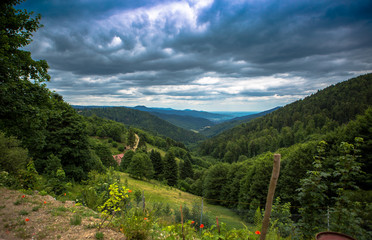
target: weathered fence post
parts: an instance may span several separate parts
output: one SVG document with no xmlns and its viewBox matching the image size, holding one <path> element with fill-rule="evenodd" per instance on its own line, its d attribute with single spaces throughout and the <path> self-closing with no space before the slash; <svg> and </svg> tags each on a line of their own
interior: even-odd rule
<svg viewBox="0 0 372 240">
<path fill-rule="evenodd" d="M 201 210 L 201 214 L 200 225 L 202 224 L 203 214 L 203 198 L 202 196 Z M 200 228 L 200 233 L 202 230 L 202 228 Z"/>
<path fill-rule="evenodd" d="M 274 158 L 273 169 L 269 187 L 267 197 L 265 210 L 264 219 L 263 218 L 261 233 L 260 240 L 265 240 L 267 232 L 269 226 L 269 222 L 272 208 L 272 204 L 276 186 L 279 175 L 280 169 L 280 161 L 281 155 L 279 154 L 274 154 Z"/>
<path fill-rule="evenodd" d="M 143 209 L 144 215 L 146 211 L 144 210 L 146 210 L 146 206 L 145 199 L 144 191 L 143 189 L 142 198 L 143 205 Z"/>
<path fill-rule="evenodd" d="M 183 217 L 182 204 L 180 205 L 181 217 L 182 231 L 182 239 L 185 240 L 184 229 L 183 221 Z"/>
</svg>

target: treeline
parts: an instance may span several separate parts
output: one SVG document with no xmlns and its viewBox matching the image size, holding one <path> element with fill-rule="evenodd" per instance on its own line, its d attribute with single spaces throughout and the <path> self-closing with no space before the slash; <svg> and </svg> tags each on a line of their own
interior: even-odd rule
<svg viewBox="0 0 372 240">
<path fill-rule="evenodd" d="M 103 107 L 99 108 L 88 108 L 80 109 L 79 113 L 84 116 L 89 116 L 96 115 L 100 117 L 105 118 L 119 122 L 124 124 L 142 129 L 150 132 L 155 135 L 164 136 L 179 142 L 188 143 L 194 143 L 199 141 L 205 139 L 202 135 L 196 133 L 176 126 L 149 113 L 133 109 L 122 107 Z"/>
<path fill-rule="evenodd" d="M 286 215 L 281 221 L 284 225 L 278 227 L 281 236 L 302 235 L 307 239 L 314 235 L 318 230 L 327 228 L 327 213 L 330 218 L 330 225 L 332 230 L 347 233 L 360 239 L 370 239 L 372 232 L 371 198 L 372 180 L 371 162 L 372 150 L 372 110 L 370 106 L 366 112 L 347 124 L 337 127 L 332 131 L 320 136 L 318 140 L 311 140 L 277 150 L 282 156 L 281 171 L 275 196 L 280 198 L 279 206 L 288 208 Z M 218 163 L 204 171 L 200 176 L 191 186 L 190 191 L 195 194 L 202 196 L 211 203 L 221 205 L 233 209 L 247 221 L 253 223 L 258 209 L 264 209 L 268 186 L 271 176 L 273 160 L 273 153 L 267 152 L 255 157 L 232 163 Z"/>
<path fill-rule="evenodd" d="M 319 136 L 335 129 L 339 126 L 353 119 L 358 114 L 362 114 L 368 107 L 372 105 L 372 74 L 367 74 L 329 87 L 301 100 L 295 102 L 277 110 L 263 117 L 259 118 L 238 126 L 211 139 L 206 140 L 200 145 L 199 152 L 203 155 L 210 155 L 225 162 L 237 162 L 240 158 L 253 157 L 267 151 L 274 151 L 279 148 L 288 147 L 296 143 L 304 142 L 313 139 L 319 139 Z"/>
</svg>

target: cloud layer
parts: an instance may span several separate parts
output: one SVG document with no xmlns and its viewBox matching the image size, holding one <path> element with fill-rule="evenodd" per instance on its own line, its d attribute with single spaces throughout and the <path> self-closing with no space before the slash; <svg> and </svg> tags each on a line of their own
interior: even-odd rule
<svg viewBox="0 0 372 240">
<path fill-rule="evenodd" d="M 34 42 L 29 46 L 34 58 L 48 60 L 52 81 L 47 85 L 61 94 L 72 104 L 95 105 L 121 105 L 128 106 L 139 105 L 210 110 L 262 110 L 286 104 L 332 84 L 372 70 L 372 2 L 368 0 L 351 1 L 311 1 L 299 0 L 285 1 L 261 0 L 239 1 L 222 0 L 150 1 L 81 0 L 47 1 L 29 0 L 21 6 L 42 14 L 44 27 L 34 35 Z"/>
</svg>

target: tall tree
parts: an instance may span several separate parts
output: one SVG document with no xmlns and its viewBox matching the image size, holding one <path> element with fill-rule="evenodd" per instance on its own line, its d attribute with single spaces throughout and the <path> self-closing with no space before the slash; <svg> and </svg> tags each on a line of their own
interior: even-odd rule
<svg viewBox="0 0 372 240">
<path fill-rule="evenodd" d="M 113 167 L 117 166 L 117 164 L 112 155 L 110 149 L 107 145 L 101 144 L 99 144 L 95 146 L 94 149 L 97 155 L 101 160 L 104 166 L 108 167 L 112 166 Z"/>
<path fill-rule="evenodd" d="M 151 179 L 153 176 L 154 172 L 153 167 L 151 161 L 149 157 L 146 153 L 136 153 L 133 157 L 128 168 L 128 171 L 131 176 L 140 179 Z"/>
<path fill-rule="evenodd" d="M 180 179 L 193 178 L 193 170 L 191 162 L 189 158 L 189 157 L 186 156 L 182 164 L 180 164 Z"/>
<path fill-rule="evenodd" d="M 161 179 L 163 175 L 164 169 L 164 167 L 162 159 L 160 153 L 158 151 L 152 150 L 150 154 L 150 158 L 152 162 L 154 169 L 154 177 L 157 179 Z"/>
<path fill-rule="evenodd" d="M 178 179 L 178 166 L 173 153 L 171 152 L 167 152 L 167 153 L 164 160 L 164 176 L 165 180 L 167 180 L 168 185 L 173 186 L 177 185 Z"/>
<path fill-rule="evenodd" d="M 32 156 L 35 150 L 40 150 L 45 144 L 45 137 L 44 133 L 47 122 L 47 116 L 50 105 L 50 92 L 42 82 L 49 81 L 50 77 L 47 72 L 48 66 L 45 60 L 34 61 L 31 57 L 31 53 L 27 51 L 21 50 L 31 42 L 32 33 L 41 27 L 39 14 L 32 18 L 33 12 L 30 13 L 25 10 L 17 10 L 14 6 L 23 1 L 15 0 L 7 0 L 0 3 L 0 109 L 0 127 L 8 136 L 12 135 L 18 138 L 22 141 L 22 145 L 28 149 Z"/>
</svg>

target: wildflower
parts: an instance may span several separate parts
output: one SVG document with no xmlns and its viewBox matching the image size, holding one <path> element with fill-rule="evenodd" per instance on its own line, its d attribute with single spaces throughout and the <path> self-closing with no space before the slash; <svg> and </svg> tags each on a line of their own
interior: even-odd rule
<svg viewBox="0 0 372 240">
<path fill-rule="evenodd" d="M 149 219 L 145 217 L 144 220 L 148 220 Z"/>
<path fill-rule="evenodd" d="M 45 204 L 48 202 L 44 201 L 44 205 Z"/>
<path fill-rule="evenodd" d="M 194 224 L 195 222 L 196 221 L 191 221 L 191 224 Z"/>
<path fill-rule="evenodd" d="M 22 195 L 22 198 L 25 198 L 25 195 Z"/>
<path fill-rule="evenodd" d="M 204 228 L 204 224 L 202 224 L 201 223 L 200 228 Z"/>
<path fill-rule="evenodd" d="M 66 196 L 66 193 L 64 193 L 64 196 Z"/>
<path fill-rule="evenodd" d="M 260 231 L 256 231 L 255 234 L 260 235 L 262 233 Z"/>
<path fill-rule="evenodd" d="M 26 218 L 25 221 L 28 222 L 29 220 L 29 218 Z"/>
<path fill-rule="evenodd" d="M 128 193 L 131 193 L 132 191 L 133 190 L 128 190 Z"/>
</svg>

